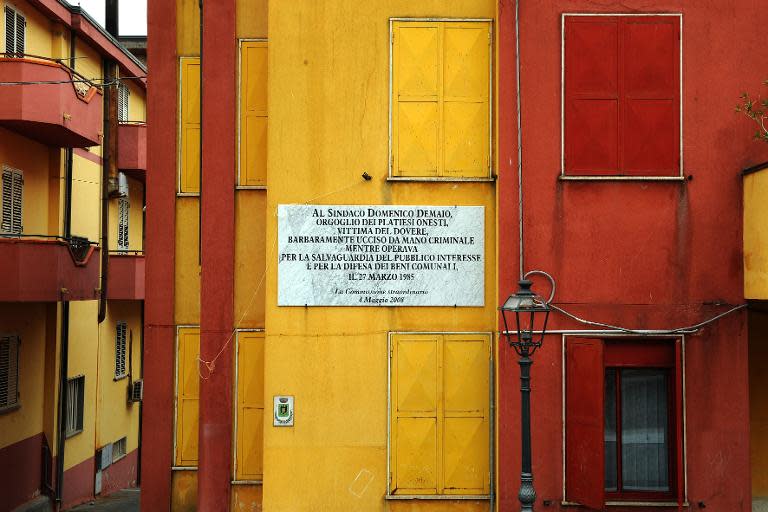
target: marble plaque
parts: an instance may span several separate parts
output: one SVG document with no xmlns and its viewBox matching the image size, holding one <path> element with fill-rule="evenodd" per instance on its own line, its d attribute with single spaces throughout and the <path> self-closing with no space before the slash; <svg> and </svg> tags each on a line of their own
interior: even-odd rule
<svg viewBox="0 0 768 512">
<path fill-rule="evenodd" d="M 484 206 L 301 205 L 278 205 L 278 306 L 484 306 Z"/>
</svg>

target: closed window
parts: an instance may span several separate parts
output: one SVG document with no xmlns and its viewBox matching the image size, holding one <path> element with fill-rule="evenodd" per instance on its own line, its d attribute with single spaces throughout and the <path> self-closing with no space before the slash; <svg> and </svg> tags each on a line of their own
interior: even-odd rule
<svg viewBox="0 0 768 512">
<path fill-rule="evenodd" d="M 177 334 L 177 374 L 176 393 L 175 452 L 175 466 L 184 467 L 196 466 L 198 462 L 199 393 L 199 386 L 200 376 L 198 359 L 200 347 L 200 332 L 199 327 L 179 327 Z"/>
<path fill-rule="evenodd" d="M 268 47 L 266 41 L 242 41 L 240 51 L 240 129 L 239 152 L 239 167 L 238 186 L 266 186 L 267 148 L 267 127 L 268 123 L 267 106 L 267 79 Z"/>
<path fill-rule="evenodd" d="M 19 352 L 20 340 L 18 336 L 12 335 L 4 335 L 0 337 L 0 412 L 9 409 L 13 408 L 19 405 Z"/>
<path fill-rule="evenodd" d="M 115 352 L 115 378 L 118 379 L 126 376 L 126 356 L 127 334 L 127 326 L 126 322 L 120 321 L 116 325 Z"/>
<path fill-rule="evenodd" d="M 683 501 L 681 405 L 682 401 L 681 368 L 681 342 L 668 340 L 623 341 L 582 338 L 572 338 L 566 346 L 566 500 L 602 510 L 606 502 L 636 501 L 651 502 L 655 501 L 672 502 Z"/>
<path fill-rule="evenodd" d="M 681 17 L 677 15 L 635 16 L 597 16 L 563 15 L 564 52 L 563 119 L 564 152 L 562 173 L 566 176 L 680 177 L 682 171 L 681 140 Z"/>
<path fill-rule="evenodd" d="M 65 403 L 66 404 L 65 431 L 66 437 L 70 437 L 82 432 L 83 428 L 84 398 L 84 392 L 85 376 L 78 376 L 67 380 Z"/>
<path fill-rule="evenodd" d="M 242 331 L 237 333 L 237 381 L 236 392 L 237 414 L 236 418 L 237 428 L 235 468 L 235 479 L 240 480 L 261 480 L 263 476 L 263 441 L 264 419 L 264 332 L 254 332 Z"/>
<path fill-rule="evenodd" d="M 11 234 L 21 234 L 23 230 L 23 194 L 24 180 L 22 172 L 19 170 L 4 166 L 2 172 L 2 217 L 0 221 L 0 232 Z"/>
<path fill-rule="evenodd" d="M 127 251 L 130 249 L 129 238 L 129 216 L 130 202 L 128 197 L 120 197 L 118 200 L 118 230 L 117 243 L 118 251 Z"/>
<path fill-rule="evenodd" d="M 491 21 L 464 22 L 460 21 L 392 21 L 391 102 L 391 176 L 397 178 L 491 178 L 491 72 L 492 50 Z"/>
<path fill-rule="evenodd" d="M 127 445 L 127 440 L 125 436 L 112 444 L 112 463 L 113 463 L 122 458 L 126 455 Z"/>
<path fill-rule="evenodd" d="M 124 122 L 129 121 L 129 102 L 130 92 L 127 86 L 121 83 L 118 88 L 118 122 Z"/>
<path fill-rule="evenodd" d="M 5 6 L 5 52 L 7 57 L 23 57 L 25 53 L 25 41 L 26 19 L 22 14 L 9 6 Z"/>
<path fill-rule="evenodd" d="M 196 57 L 183 57 L 180 63 L 180 97 L 179 128 L 180 132 L 179 179 L 179 185 L 178 192 L 185 194 L 199 194 L 200 166 L 200 132 L 201 128 L 200 105 L 200 60 Z"/>
<path fill-rule="evenodd" d="M 491 343 L 489 334 L 392 334 L 390 342 L 390 367 L 391 375 L 390 398 L 390 437 L 389 444 L 390 470 L 389 495 L 418 495 L 487 496 L 490 492 L 490 468 L 489 464 Z"/>
</svg>

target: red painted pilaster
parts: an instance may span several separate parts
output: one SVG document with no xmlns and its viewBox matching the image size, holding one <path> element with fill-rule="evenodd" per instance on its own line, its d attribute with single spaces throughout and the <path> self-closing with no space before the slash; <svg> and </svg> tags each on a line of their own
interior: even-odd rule
<svg viewBox="0 0 768 512">
<path fill-rule="evenodd" d="M 201 359 L 208 361 L 215 360 L 215 366 L 209 373 L 204 365 L 201 371 L 200 398 L 198 497 L 198 511 L 224 511 L 229 509 L 232 456 L 232 340 L 234 296 L 234 226 L 236 83 L 235 0 L 220 0 L 203 4 L 203 48 L 202 71 L 203 102 L 202 109 L 203 167 L 201 200 L 202 214 L 201 232 L 202 250 L 201 295 Z"/>
<path fill-rule="evenodd" d="M 498 61 L 497 65 L 498 75 L 498 114 L 498 161 L 497 166 L 498 222 L 499 252 L 498 259 L 499 293 L 498 302 L 502 303 L 508 296 L 516 291 L 519 269 L 518 140 L 516 66 L 516 24 L 515 0 L 498 0 Z M 498 373 L 499 386 L 497 423 L 498 441 L 497 497 L 500 510 L 515 510 L 519 505 L 517 498 L 520 474 L 520 410 L 519 369 L 516 355 L 507 343 L 505 337 L 499 336 Z M 499 330 L 504 328 L 499 314 Z M 535 363 L 531 370 L 535 376 L 537 368 Z"/>
<path fill-rule="evenodd" d="M 174 291 L 176 156 L 176 131 L 168 128 L 176 125 L 177 113 L 176 4 L 170 1 L 151 1 L 148 6 L 148 64 L 153 70 L 147 98 L 148 134 L 148 168 L 154 172 L 147 177 L 146 198 L 146 279 L 147 285 L 145 315 L 144 360 L 145 396 L 143 404 L 141 510 L 169 511 L 171 501 L 171 475 L 173 440 L 174 310 Z"/>
</svg>

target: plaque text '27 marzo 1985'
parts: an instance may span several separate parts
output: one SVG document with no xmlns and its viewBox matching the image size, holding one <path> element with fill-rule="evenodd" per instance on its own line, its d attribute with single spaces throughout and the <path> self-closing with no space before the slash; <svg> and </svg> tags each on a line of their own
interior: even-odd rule
<svg viewBox="0 0 768 512">
<path fill-rule="evenodd" d="M 399 206 L 377 205 L 278 205 L 278 306 L 484 306 L 484 206 Z"/>
</svg>

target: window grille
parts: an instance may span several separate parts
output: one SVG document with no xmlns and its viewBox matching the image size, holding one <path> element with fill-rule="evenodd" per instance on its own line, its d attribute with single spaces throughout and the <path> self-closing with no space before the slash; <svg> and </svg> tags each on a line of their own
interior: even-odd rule
<svg viewBox="0 0 768 512">
<path fill-rule="evenodd" d="M 115 378 L 121 378 L 126 376 L 126 350 L 127 328 L 126 322 L 121 321 L 117 322 L 116 329 L 115 356 Z"/>
<path fill-rule="evenodd" d="M 81 376 L 75 377 L 67 380 L 66 399 L 66 416 L 65 433 L 66 437 L 70 437 L 82 431 L 83 429 L 84 388 L 85 376 Z"/>
<path fill-rule="evenodd" d="M 18 363 L 19 347 L 20 341 L 18 336 L 3 336 L 0 340 L 0 411 L 17 406 L 19 402 L 18 385 Z"/>
<path fill-rule="evenodd" d="M 7 56 L 23 57 L 25 52 L 25 36 L 26 20 L 24 16 L 13 8 L 5 6 L 5 39 L 6 47 L 5 52 Z"/>
<path fill-rule="evenodd" d="M 117 441 L 112 444 L 112 463 L 113 463 L 122 458 L 126 455 L 127 441 L 126 436 Z"/>
<path fill-rule="evenodd" d="M 129 98 L 130 92 L 125 84 L 120 84 L 118 90 L 118 121 L 125 122 L 129 120 L 128 114 L 129 108 Z"/>
<path fill-rule="evenodd" d="M 0 231 L 5 233 L 20 234 L 23 230 L 22 220 L 23 208 L 23 191 L 24 181 L 22 171 L 8 167 L 3 167 L 2 174 L 2 219 L 0 222 Z"/>
<path fill-rule="evenodd" d="M 126 197 L 118 199 L 118 232 L 117 243 L 119 251 L 129 251 L 129 210 L 130 206 L 129 199 Z"/>
</svg>

